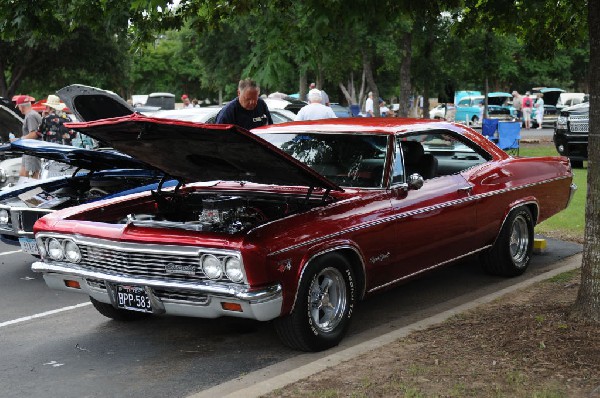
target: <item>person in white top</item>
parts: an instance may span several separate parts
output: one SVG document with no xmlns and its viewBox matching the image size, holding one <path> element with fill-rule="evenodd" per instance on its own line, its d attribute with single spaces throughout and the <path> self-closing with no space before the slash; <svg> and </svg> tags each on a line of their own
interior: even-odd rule
<svg viewBox="0 0 600 398">
<path fill-rule="evenodd" d="M 543 96 L 542 92 L 537 94 L 537 99 L 534 105 L 536 109 L 536 120 L 538 125 L 537 129 L 542 129 L 543 120 L 544 112 L 544 103 Z"/>
<path fill-rule="evenodd" d="M 321 103 L 322 100 L 321 91 L 317 89 L 313 89 L 309 91 L 308 96 L 309 104 L 301 108 L 295 118 L 296 121 L 316 120 L 321 119 L 335 118 L 337 117 L 331 108 Z"/>
<path fill-rule="evenodd" d="M 374 115 L 373 95 L 372 91 L 368 93 L 368 97 L 366 100 L 365 105 L 365 109 L 366 117 L 373 117 Z"/>
</svg>

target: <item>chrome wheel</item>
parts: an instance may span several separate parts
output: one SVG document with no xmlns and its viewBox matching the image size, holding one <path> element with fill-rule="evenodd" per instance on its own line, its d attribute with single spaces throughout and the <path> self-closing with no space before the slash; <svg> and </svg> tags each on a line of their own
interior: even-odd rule
<svg viewBox="0 0 600 398">
<path fill-rule="evenodd" d="M 511 256 L 516 266 L 519 267 L 523 265 L 524 261 L 528 256 L 529 250 L 529 229 L 527 220 L 520 214 L 513 222 L 511 231 L 509 247 Z"/>
<path fill-rule="evenodd" d="M 342 274 L 338 269 L 329 267 L 320 271 L 313 280 L 309 288 L 309 311 L 311 320 L 314 327 L 322 332 L 329 332 L 335 329 L 341 321 L 344 316 L 347 306 L 347 298 L 346 283 Z"/>
</svg>

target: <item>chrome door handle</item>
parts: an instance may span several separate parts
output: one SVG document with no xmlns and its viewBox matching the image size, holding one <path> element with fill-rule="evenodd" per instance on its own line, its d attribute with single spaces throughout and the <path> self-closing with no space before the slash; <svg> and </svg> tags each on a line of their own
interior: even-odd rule
<svg viewBox="0 0 600 398">
<path fill-rule="evenodd" d="M 465 186 L 467 187 L 462 187 L 458 188 L 458 192 L 465 193 L 469 195 L 470 195 L 473 188 L 472 186 Z"/>
</svg>

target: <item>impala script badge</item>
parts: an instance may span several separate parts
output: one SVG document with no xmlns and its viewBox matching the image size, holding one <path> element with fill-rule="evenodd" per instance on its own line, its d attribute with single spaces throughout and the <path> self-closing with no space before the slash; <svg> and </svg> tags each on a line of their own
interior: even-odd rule
<svg viewBox="0 0 600 398">
<path fill-rule="evenodd" d="M 196 271 L 196 266 L 192 265 L 183 265 L 177 264 L 169 263 L 165 266 L 165 270 L 167 274 L 181 274 L 194 275 Z"/>
<path fill-rule="evenodd" d="M 372 257 L 369 259 L 371 263 L 372 264 L 382 261 L 386 259 L 390 256 L 390 252 L 386 252 L 388 253 L 380 254 L 377 256 Z"/>
</svg>

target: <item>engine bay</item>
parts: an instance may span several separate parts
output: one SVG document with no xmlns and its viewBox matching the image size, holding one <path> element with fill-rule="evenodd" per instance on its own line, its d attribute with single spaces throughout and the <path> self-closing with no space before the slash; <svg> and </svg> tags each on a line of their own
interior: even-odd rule
<svg viewBox="0 0 600 398">
<path fill-rule="evenodd" d="M 115 178 L 93 178 L 84 177 L 65 180 L 55 183 L 46 184 L 42 187 L 37 187 L 21 192 L 16 198 L 12 198 L 5 204 L 18 205 L 17 199 L 30 207 L 58 210 L 68 207 L 90 202 L 101 199 L 112 194 L 154 182 L 157 179 L 148 177 L 140 178 L 129 177 Z"/>
<path fill-rule="evenodd" d="M 133 213 L 120 220 L 120 222 L 139 226 L 159 228 L 172 228 L 233 234 L 251 229 L 270 221 L 311 209 L 323 203 L 322 201 L 312 200 L 308 201 L 305 197 L 296 196 L 252 195 L 201 193 L 197 192 L 185 195 L 159 193 L 153 192 L 154 199 L 156 204 L 156 211 L 152 213 Z"/>
</svg>

